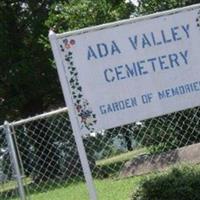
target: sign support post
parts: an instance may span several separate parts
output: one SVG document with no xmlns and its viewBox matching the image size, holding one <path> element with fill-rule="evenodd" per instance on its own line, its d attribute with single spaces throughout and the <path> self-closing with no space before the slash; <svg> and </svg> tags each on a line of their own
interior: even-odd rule
<svg viewBox="0 0 200 200">
<path fill-rule="evenodd" d="M 74 115 L 70 112 L 69 111 L 69 115 L 72 126 L 73 131 L 80 159 L 86 182 L 88 188 L 89 194 L 91 200 L 97 200 L 97 198 L 96 189 L 94 185 L 92 176 L 86 153 L 82 138 L 80 134 L 76 124 L 77 122 L 75 118 L 73 117 Z M 56 35 L 51 29 L 49 32 L 49 37 L 51 44 L 58 71 L 59 77 L 61 84 L 63 92 L 66 105 L 71 107 L 74 106 L 69 104 L 73 104 L 71 102 L 70 95 L 67 93 L 65 88 L 66 86 L 65 72 L 62 67 L 62 62 L 60 58 L 60 55 L 57 42 L 56 39 Z"/>
</svg>

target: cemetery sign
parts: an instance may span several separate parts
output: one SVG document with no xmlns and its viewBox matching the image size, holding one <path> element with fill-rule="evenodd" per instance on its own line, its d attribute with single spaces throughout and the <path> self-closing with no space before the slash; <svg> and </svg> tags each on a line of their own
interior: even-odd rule
<svg viewBox="0 0 200 200">
<path fill-rule="evenodd" d="M 50 34 L 50 38 L 59 73 L 60 78 L 63 90 L 71 116 L 71 118 L 81 134 L 110 128 L 154 117 L 200 105 L 200 4 L 189 7 L 168 11 L 139 18 L 121 21 L 71 32 L 60 34 Z"/>
</svg>

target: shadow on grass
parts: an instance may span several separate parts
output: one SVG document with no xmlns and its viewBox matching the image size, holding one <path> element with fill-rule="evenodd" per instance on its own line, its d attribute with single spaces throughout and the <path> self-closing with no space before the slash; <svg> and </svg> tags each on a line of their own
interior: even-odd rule
<svg viewBox="0 0 200 200">
<path fill-rule="evenodd" d="M 115 178 L 115 177 L 117 178 L 121 170 L 124 165 L 124 163 L 125 162 L 120 161 L 116 162 L 104 165 L 97 165 L 94 169 L 92 173 L 93 177 L 99 179 L 111 178 Z"/>
</svg>

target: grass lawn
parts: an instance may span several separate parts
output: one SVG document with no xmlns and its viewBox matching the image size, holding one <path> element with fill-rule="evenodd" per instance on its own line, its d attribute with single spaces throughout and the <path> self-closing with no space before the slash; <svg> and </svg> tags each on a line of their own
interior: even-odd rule
<svg viewBox="0 0 200 200">
<path fill-rule="evenodd" d="M 99 173 L 98 177 L 102 177 L 101 172 L 107 173 L 107 178 L 101 179 L 97 178 L 94 180 L 97 191 L 98 199 L 101 200 L 129 200 L 131 195 L 133 191 L 137 186 L 142 177 L 135 177 L 123 179 L 110 178 L 115 176 L 119 172 L 121 165 L 126 161 L 134 158 L 144 153 L 148 153 L 146 148 L 140 148 L 133 151 L 125 153 L 109 158 L 101 160 L 96 163 L 98 169 L 97 173 Z M 59 187 L 55 187 L 51 189 L 48 189 L 35 192 L 31 192 L 30 197 L 31 200 L 87 200 L 89 199 L 87 190 L 85 182 L 77 182 L 72 184 L 65 184 Z M 11 188 L 7 186 L 4 191 Z M 11 200 L 17 200 L 16 198 Z"/>
<path fill-rule="evenodd" d="M 106 178 L 104 179 L 95 179 L 95 184 L 97 191 L 98 198 L 101 200 L 129 200 L 130 196 L 133 192 L 134 188 L 136 188 L 141 178 L 142 177 L 131 177 L 133 178 L 121 179 Z M 80 182 L 78 183 L 72 184 L 64 186 L 61 188 L 56 188 L 45 193 L 36 193 L 31 195 L 31 200 L 88 200 L 88 194 L 87 189 L 85 183 Z M 109 171 L 109 168 L 115 166 L 113 165 L 118 165 L 118 163 L 123 163 L 128 160 L 132 159 L 142 154 L 148 153 L 147 149 L 145 148 L 138 148 L 133 151 L 114 156 L 113 157 L 97 161 L 96 165 L 104 170 L 108 171 L 108 173 L 114 173 Z M 116 170 L 118 169 L 117 167 Z"/>
<path fill-rule="evenodd" d="M 95 185 L 97 189 L 97 193 L 100 200 L 129 200 L 134 188 L 136 188 L 141 178 L 139 177 L 135 177 L 133 178 L 124 179 L 119 180 L 107 179 L 99 180 L 95 180 Z M 72 184 L 65 187 L 59 188 L 42 193 L 36 193 L 31 195 L 31 200 L 89 200 L 88 195 L 86 187 L 84 183 L 77 183 L 73 185 Z"/>
<path fill-rule="evenodd" d="M 98 200 L 130 200 L 131 196 L 134 191 L 138 187 L 141 180 L 145 177 L 150 175 L 142 176 L 138 176 L 121 179 L 117 179 L 116 173 L 119 172 L 121 164 L 128 160 L 132 159 L 139 156 L 139 155 L 148 153 L 148 150 L 145 148 L 140 148 L 130 152 L 124 153 L 113 157 L 101 160 L 96 163 L 98 171 L 95 172 L 100 173 L 100 176 L 93 176 L 97 178 L 94 181 L 97 191 Z M 88 192 L 86 186 L 85 182 L 78 181 L 73 183 L 67 183 L 63 184 L 58 187 L 49 184 L 46 186 L 52 186 L 52 189 L 43 188 L 39 191 L 34 191 L 34 187 L 30 195 L 30 200 L 89 200 Z M 9 184 L 5 184 L 1 191 L 2 192 L 6 192 L 10 190 L 15 187 L 15 182 L 10 182 Z M 106 172 L 108 174 L 107 178 L 100 179 L 101 176 L 101 172 Z M 30 180 L 26 178 L 26 182 L 28 182 L 27 186 L 30 186 Z M 0 200 L 8 200 L 8 198 L 2 198 L 0 193 Z M 113 169 L 114 166 L 118 166 L 114 170 L 110 170 L 111 167 Z M 19 199 L 9 198 L 9 200 L 20 200 Z M 200 168 L 199 166 L 195 166 L 196 168 Z"/>
</svg>

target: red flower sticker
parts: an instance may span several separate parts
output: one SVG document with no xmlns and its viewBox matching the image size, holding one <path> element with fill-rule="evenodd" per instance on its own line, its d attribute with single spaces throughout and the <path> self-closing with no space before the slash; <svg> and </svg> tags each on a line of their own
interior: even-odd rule
<svg viewBox="0 0 200 200">
<path fill-rule="evenodd" d="M 75 40 L 73 39 L 71 39 L 70 42 L 71 45 L 75 45 Z"/>
</svg>

